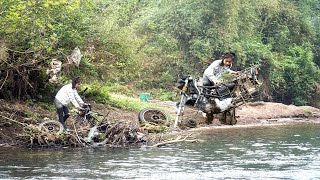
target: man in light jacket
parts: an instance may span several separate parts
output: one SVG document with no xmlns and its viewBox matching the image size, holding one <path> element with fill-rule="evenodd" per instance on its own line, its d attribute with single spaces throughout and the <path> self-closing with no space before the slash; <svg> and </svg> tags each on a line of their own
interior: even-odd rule
<svg viewBox="0 0 320 180">
<path fill-rule="evenodd" d="M 77 91 L 77 90 L 80 86 L 81 81 L 79 77 L 78 77 L 74 79 L 73 79 L 71 84 L 64 85 L 58 92 L 55 97 L 55 98 L 54 102 L 56 107 L 59 119 L 59 121 L 64 127 L 66 131 L 67 129 L 65 123 L 68 117 L 70 116 L 68 107 L 66 106 L 71 102 L 75 108 L 80 109 L 80 105 L 84 103 Z"/>
<path fill-rule="evenodd" d="M 235 57 L 234 53 L 227 53 L 225 54 L 224 54 L 221 60 L 216 60 L 204 71 L 203 78 L 203 86 L 212 86 L 219 83 L 220 81 L 221 76 L 225 73 L 239 74 L 237 73 L 239 72 L 233 71 L 231 70 L 232 64 L 235 58 Z"/>
</svg>

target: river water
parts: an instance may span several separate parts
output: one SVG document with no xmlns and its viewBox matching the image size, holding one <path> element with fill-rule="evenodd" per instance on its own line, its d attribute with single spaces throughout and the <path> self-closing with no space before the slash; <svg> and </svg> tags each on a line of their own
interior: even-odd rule
<svg viewBox="0 0 320 180">
<path fill-rule="evenodd" d="M 184 179 L 298 179 L 320 179 L 320 125 L 308 123 L 285 126 L 268 126 L 249 128 L 231 128 L 205 131 L 198 137 L 206 141 L 199 143 L 188 143 L 172 144 L 165 147 L 155 148 L 137 148 L 129 149 L 107 148 L 95 149 L 89 148 L 83 149 L 44 149 L 38 150 L 24 149 L 0 148 L 0 179 L 158 179 Z"/>
</svg>

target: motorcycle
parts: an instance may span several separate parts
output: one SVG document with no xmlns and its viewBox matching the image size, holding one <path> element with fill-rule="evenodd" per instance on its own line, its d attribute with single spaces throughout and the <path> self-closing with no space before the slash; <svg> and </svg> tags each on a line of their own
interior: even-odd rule
<svg viewBox="0 0 320 180">
<path fill-rule="evenodd" d="M 180 91 L 181 98 L 178 103 L 178 107 L 177 114 L 174 124 L 174 128 L 175 128 L 182 123 L 182 118 L 185 106 L 189 106 L 194 107 L 199 109 L 197 110 L 206 114 L 207 122 L 209 125 L 213 120 L 213 115 L 216 114 L 222 113 L 226 124 L 235 125 L 237 122 L 235 114 L 235 108 L 240 106 L 245 103 L 251 101 L 256 97 L 259 87 L 261 83 L 258 80 L 258 70 L 257 66 L 253 66 L 242 71 L 236 76 L 228 81 L 217 84 L 213 86 L 203 86 L 200 80 L 193 77 L 189 75 L 182 78 L 178 80 L 178 87 Z"/>
</svg>

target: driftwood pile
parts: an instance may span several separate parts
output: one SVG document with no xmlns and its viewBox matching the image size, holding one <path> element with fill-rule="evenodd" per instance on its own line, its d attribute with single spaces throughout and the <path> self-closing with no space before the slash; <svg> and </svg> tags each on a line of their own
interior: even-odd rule
<svg viewBox="0 0 320 180">
<path fill-rule="evenodd" d="M 159 147 L 164 145 L 177 143 L 184 142 L 199 142 L 199 140 L 192 137 L 191 134 L 184 136 L 179 136 L 171 138 L 163 138 L 163 134 L 158 134 L 152 133 L 150 134 L 140 127 L 138 123 L 136 124 L 132 124 L 127 122 L 123 122 L 111 123 L 103 122 L 96 126 L 90 128 L 84 127 L 79 127 L 75 124 L 73 124 L 74 129 L 60 133 L 50 132 L 39 128 L 39 126 L 32 124 L 20 123 L 14 119 L 6 118 L 9 121 L 17 123 L 23 127 L 23 131 L 18 137 L 18 141 L 20 145 L 31 147 L 46 147 L 50 148 L 69 147 L 138 147 L 144 145 L 147 147 Z"/>
<path fill-rule="evenodd" d="M 134 125 L 122 122 L 120 122 L 111 124 L 104 122 L 96 126 L 90 128 L 86 127 L 78 127 L 74 124 L 74 128 L 68 131 L 63 131 L 62 133 L 50 132 L 44 130 L 35 125 L 28 125 L 24 127 L 23 132 L 19 137 L 20 142 L 25 145 L 33 147 L 63 147 L 67 146 L 78 147 L 101 146 L 120 147 L 138 146 L 146 143 L 147 141 L 145 134 L 141 132 L 141 130 L 138 125 Z"/>
<path fill-rule="evenodd" d="M 13 145 L 20 145 L 30 147 L 47 147 L 51 148 L 68 147 L 99 147 L 103 146 L 112 147 L 138 147 L 142 146 L 149 147 L 157 147 L 165 145 L 184 141 L 187 142 L 194 142 L 194 140 L 190 140 L 191 136 L 185 137 L 181 137 L 163 138 L 171 129 L 165 124 L 155 124 L 148 122 L 143 123 L 135 122 L 121 121 L 111 122 L 106 119 L 102 119 L 96 126 L 90 127 L 90 125 L 85 124 L 79 125 L 73 117 L 68 121 L 70 130 L 66 131 L 54 132 L 41 128 L 38 124 L 43 121 L 36 118 L 29 117 L 24 114 L 20 115 L 16 112 L 12 112 L 4 106 L 0 104 L 0 145 L 3 143 Z"/>
<path fill-rule="evenodd" d="M 54 133 L 50 133 L 43 131 L 39 130 L 38 126 L 30 125 L 25 127 L 24 134 L 24 143 L 30 146 L 37 147 L 59 147 L 63 146 L 86 147 L 101 147 L 105 146 L 112 147 L 138 147 L 142 145 L 146 145 L 148 147 L 157 147 L 183 142 L 199 142 L 200 140 L 195 138 L 190 134 L 183 136 L 180 135 L 176 137 L 170 138 L 163 138 L 163 134 L 149 134 L 147 135 L 142 132 L 145 131 L 141 129 L 138 124 L 134 124 L 134 125 L 122 122 L 119 122 L 112 125 L 105 123 L 101 124 L 100 126 L 96 126 L 89 129 L 74 130 L 60 134 Z M 87 137 L 83 137 L 84 134 Z"/>
</svg>

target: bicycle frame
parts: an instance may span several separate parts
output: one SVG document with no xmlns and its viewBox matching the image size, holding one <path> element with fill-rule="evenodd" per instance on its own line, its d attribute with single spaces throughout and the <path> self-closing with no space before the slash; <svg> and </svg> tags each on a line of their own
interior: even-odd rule
<svg viewBox="0 0 320 180">
<path fill-rule="evenodd" d="M 80 121 L 80 125 L 81 125 L 85 122 L 83 121 L 87 121 L 89 122 L 91 126 L 95 126 L 99 120 L 93 116 L 103 116 L 103 115 L 97 112 L 92 111 L 91 109 L 91 105 L 83 105 L 81 110 L 78 112 L 77 113 L 77 118 L 76 116 L 77 121 Z"/>
</svg>

